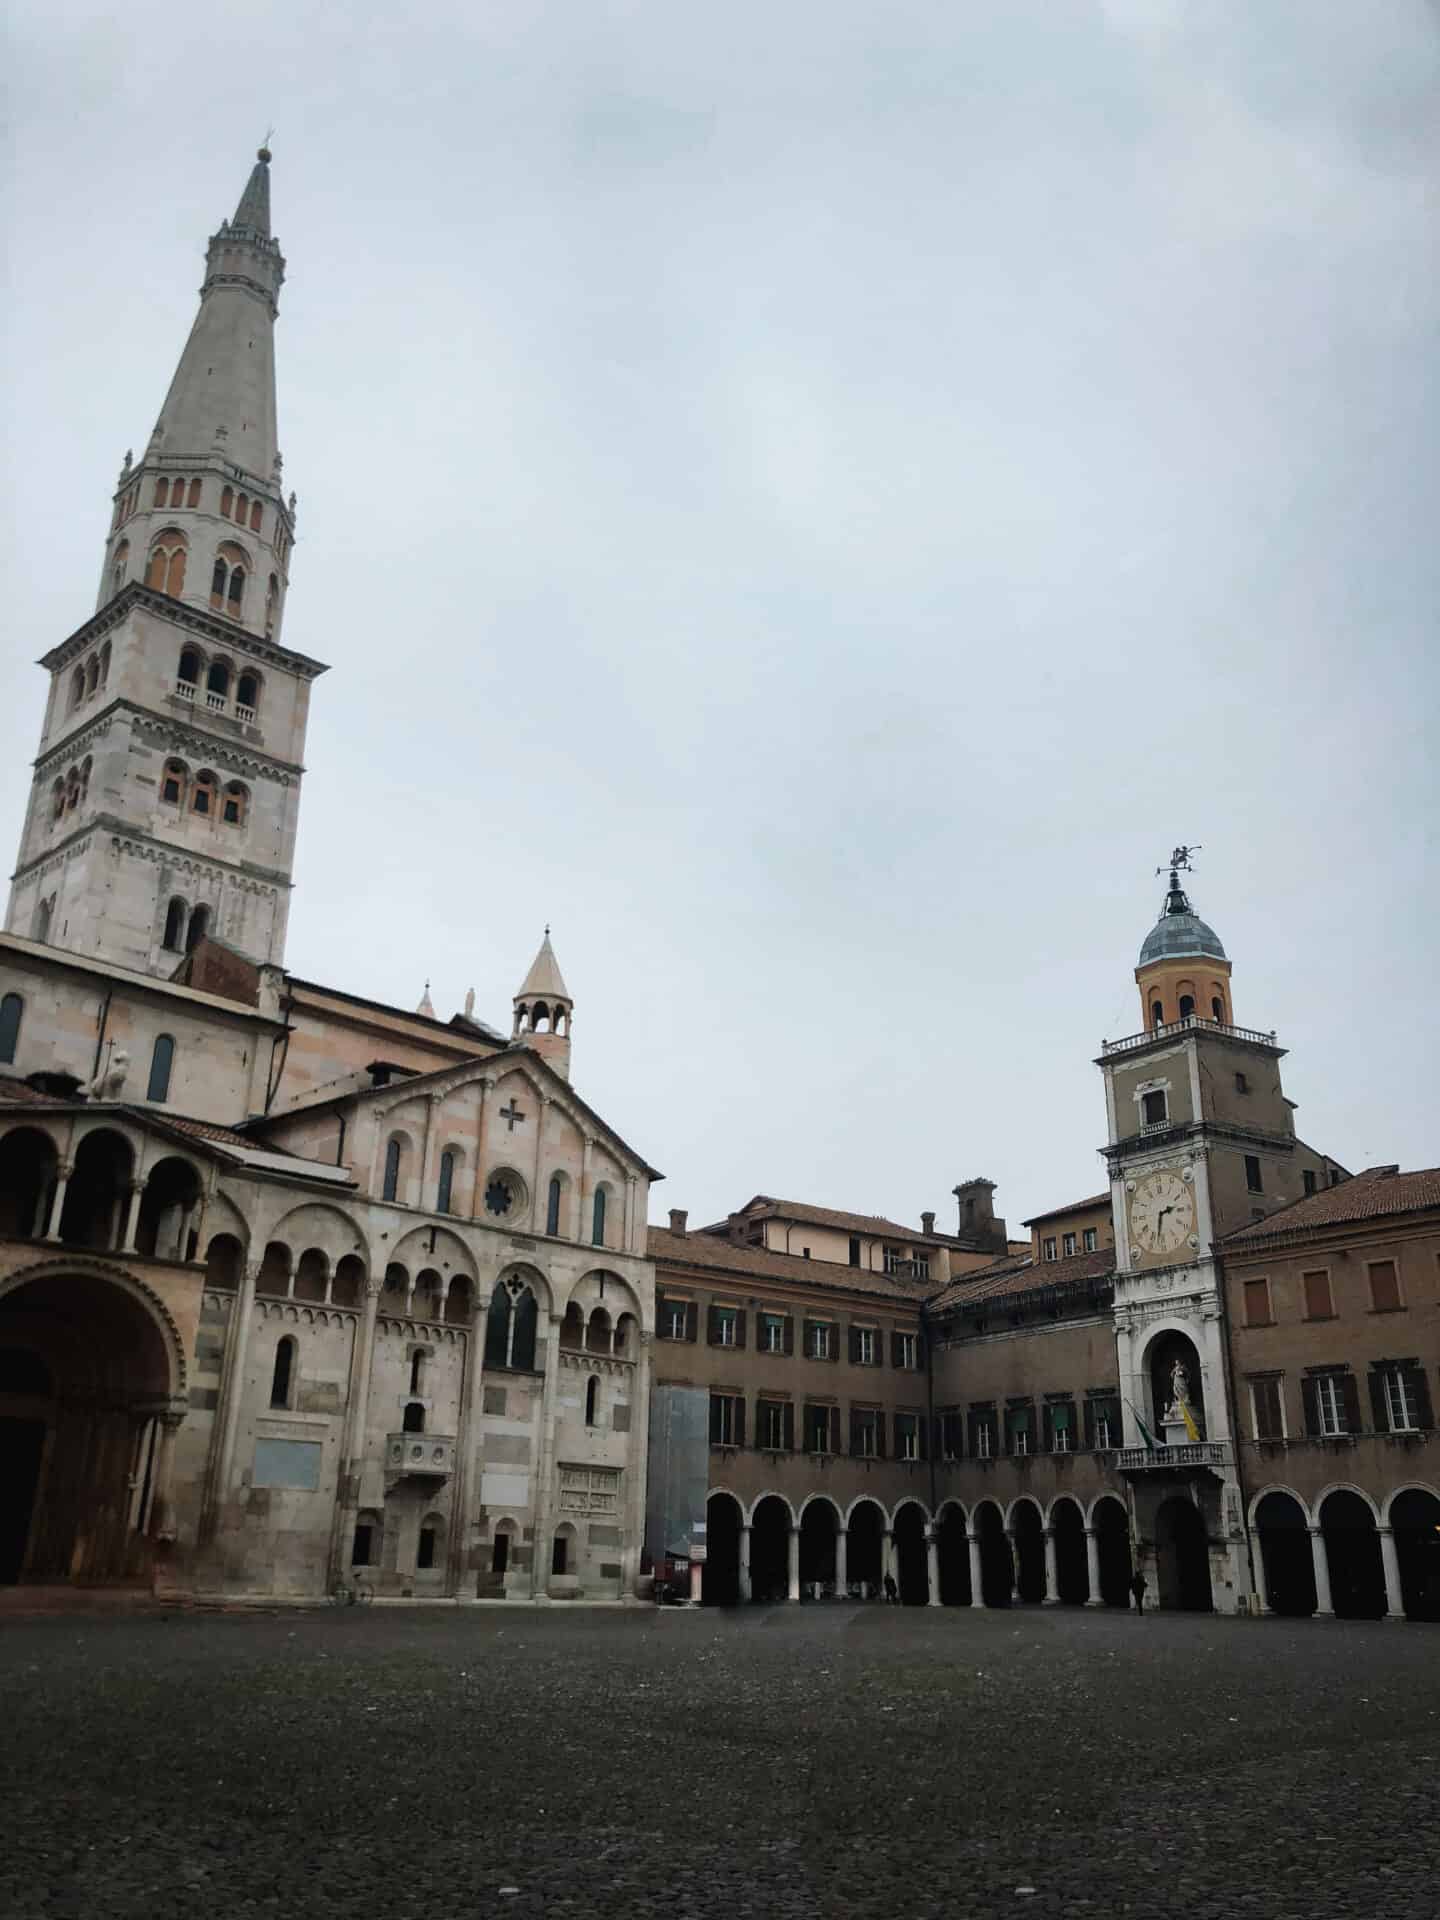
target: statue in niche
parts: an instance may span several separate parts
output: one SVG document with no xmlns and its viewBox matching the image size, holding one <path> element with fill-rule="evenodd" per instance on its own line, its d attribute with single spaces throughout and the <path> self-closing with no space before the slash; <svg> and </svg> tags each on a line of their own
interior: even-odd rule
<svg viewBox="0 0 1440 1920">
<path fill-rule="evenodd" d="M 1171 1392 L 1171 1402 L 1164 1418 L 1177 1420 L 1182 1418 L 1181 1409 L 1189 1404 L 1188 1379 L 1188 1370 L 1178 1357 L 1172 1366 L 1170 1378 Z"/>
</svg>

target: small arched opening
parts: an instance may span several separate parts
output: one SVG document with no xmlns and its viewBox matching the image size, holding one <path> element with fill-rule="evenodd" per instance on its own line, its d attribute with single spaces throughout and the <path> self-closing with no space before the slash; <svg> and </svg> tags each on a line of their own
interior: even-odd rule
<svg viewBox="0 0 1440 1920">
<path fill-rule="evenodd" d="M 721 1491 L 710 1495 L 707 1501 L 706 1559 L 702 1583 L 702 1604 L 732 1607 L 739 1602 L 740 1543 L 742 1518 L 740 1506 L 732 1495 Z"/>
<path fill-rule="evenodd" d="M 1407 1488 L 1392 1498 L 1389 1511 L 1399 1571 L 1403 1606 L 1407 1620 L 1440 1622 L 1440 1496 L 1426 1488 Z"/>
<path fill-rule="evenodd" d="M 992 1608 L 1008 1607 L 1013 1603 L 1014 1571 L 1010 1545 L 999 1508 L 992 1501 L 984 1501 L 975 1509 L 974 1524 L 980 1542 L 982 1595 L 985 1605 Z"/>
<path fill-rule="evenodd" d="M 46 1233 L 58 1171 L 58 1150 L 48 1134 L 37 1128 L 20 1126 L 0 1137 L 0 1238 L 41 1238 Z"/>
<path fill-rule="evenodd" d="M 829 1499 L 813 1498 L 807 1502 L 801 1517 L 799 1555 L 799 1575 L 802 1600 L 834 1597 L 837 1570 L 836 1555 L 839 1521 L 838 1511 Z"/>
<path fill-rule="evenodd" d="M 1298 1499 L 1285 1490 L 1271 1490 L 1256 1505 L 1255 1524 L 1270 1613 L 1306 1618 L 1314 1613 L 1317 1602 L 1313 1561 L 1307 1517 Z"/>
<path fill-rule="evenodd" d="M 790 1510 L 784 1500 L 773 1494 L 760 1499 L 753 1511 L 751 1525 L 751 1579 L 752 1597 L 758 1602 L 768 1603 L 785 1601 L 789 1590 L 789 1540 L 791 1528 Z"/>
<path fill-rule="evenodd" d="M 848 1525 L 847 1558 L 847 1581 L 851 1591 L 865 1598 L 877 1598 L 882 1589 L 882 1558 L 884 1515 L 878 1504 L 870 1500 L 860 1500 L 851 1510 Z"/>
<path fill-rule="evenodd" d="M 1083 1513 L 1078 1504 L 1070 1498 L 1060 1498 L 1052 1505 L 1050 1521 L 1054 1541 L 1058 1597 L 1063 1604 L 1084 1605 L 1090 1597 Z"/>
<path fill-rule="evenodd" d="M 598 1375 L 591 1374 L 587 1377 L 585 1400 L 584 1422 L 587 1427 L 595 1427 L 598 1423 L 599 1399 L 600 1384 Z"/>
<path fill-rule="evenodd" d="M 896 1574 L 900 1600 L 905 1605 L 926 1605 L 929 1598 L 928 1561 L 925 1512 L 916 1502 L 908 1501 L 899 1506 L 894 1518 L 893 1533 L 896 1561 Z"/>
<path fill-rule="evenodd" d="M 162 1259 L 181 1262 L 194 1258 L 194 1231 L 201 1195 L 200 1178 L 191 1163 L 174 1155 L 158 1162 L 149 1173 L 141 1201 L 136 1236 L 136 1251 Z"/>
<path fill-rule="evenodd" d="M 295 1361 L 297 1349 L 296 1337 L 287 1335 L 277 1342 L 273 1361 L 270 1398 L 270 1409 L 288 1409 L 292 1407 L 295 1382 Z"/>
<path fill-rule="evenodd" d="M 120 1246 L 135 1160 L 128 1142 L 119 1134 L 103 1129 L 87 1133 L 78 1147 L 63 1206 L 59 1237 L 65 1244 L 96 1249 L 113 1249 Z"/>
<path fill-rule="evenodd" d="M 1130 1603 L 1129 1586 L 1133 1571 L 1128 1514 L 1121 1501 L 1110 1495 L 1097 1500 L 1092 1515 L 1092 1524 L 1095 1531 L 1100 1578 L 1100 1598 L 1107 1606 L 1125 1609 Z"/>
<path fill-rule="evenodd" d="M 1046 1596 L 1045 1556 L 1042 1523 L 1039 1508 L 1029 1499 L 1016 1501 L 1011 1514 L 1011 1526 L 1015 1555 L 1015 1590 L 1021 1600 L 1030 1604 L 1042 1603 Z"/>
</svg>

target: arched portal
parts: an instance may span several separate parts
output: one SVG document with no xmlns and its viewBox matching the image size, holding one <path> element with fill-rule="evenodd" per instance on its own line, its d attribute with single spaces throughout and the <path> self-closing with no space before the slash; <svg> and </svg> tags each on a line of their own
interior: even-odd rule
<svg viewBox="0 0 1440 1920">
<path fill-rule="evenodd" d="M 1012 1512 L 1011 1524 L 1015 1553 L 1015 1590 L 1021 1600 L 1031 1604 L 1043 1602 L 1046 1595 L 1045 1557 L 1042 1524 L 1039 1510 L 1031 1500 L 1023 1499 L 1016 1502 Z"/>
<path fill-rule="evenodd" d="M 1255 1526 L 1262 1563 L 1269 1611 L 1283 1615 L 1306 1618 L 1314 1613 L 1317 1602 L 1312 1551 L 1306 1513 L 1297 1499 L 1285 1490 L 1271 1490 L 1258 1501 L 1255 1512 Z"/>
<path fill-rule="evenodd" d="M 753 1511 L 751 1525 L 751 1586 L 753 1599 L 760 1602 L 784 1601 L 788 1594 L 788 1561 L 791 1518 L 789 1508 L 781 1498 L 772 1495 L 761 1499 Z"/>
<path fill-rule="evenodd" d="M 1408 1488 L 1392 1499 L 1389 1516 L 1393 1530 L 1406 1618 L 1419 1621 L 1440 1621 L 1440 1497 L 1425 1488 Z"/>
<path fill-rule="evenodd" d="M 1014 1571 L 1010 1545 L 999 1508 L 992 1502 L 984 1501 L 975 1510 L 975 1528 L 979 1537 L 981 1552 L 982 1597 L 987 1607 L 1008 1607 L 1013 1603 Z"/>
<path fill-rule="evenodd" d="M 1092 1523 L 1095 1531 L 1100 1575 L 1100 1599 L 1108 1606 L 1126 1608 L 1130 1605 L 1129 1585 L 1133 1571 L 1128 1518 L 1124 1505 L 1114 1497 L 1101 1497 L 1093 1508 Z"/>
<path fill-rule="evenodd" d="M 1386 1594 L 1380 1544 L 1373 1513 L 1367 1501 L 1350 1489 L 1336 1489 L 1321 1502 L 1320 1519 L 1329 1575 L 1333 1610 L 1337 1617 L 1381 1619 L 1386 1613 Z"/>
<path fill-rule="evenodd" d="M 731 1606 L 739 1603 L 739 1584 L 741 1509 L 732 1494 L 712 1493 L 707 1500 L 706 1557 L 702 1582 L 702 1604 Z"/>
<path fill-rule="evenodd" d="M 87 1133 L 78 1146 L 63 1205 L 59 1237 L 68 1245 L 102 1250 L 118 1247 L 134 1162 L 130 1146 L 123 1136 L 104 1127 Z"/>
<path fill-rule="evenodd" d="M 1164 1608 L 1207 1612 L 1213 1609 L 1207 1538 L 1204 1520 L 1194 1502 L 1182 1495 L 1173 1495 L 1162 1502 L 1156 1514 L 1157 1602 Z"/>
<path fill-rule="evenodd" d="M 938 1532 L 938 1546 L 940 1597 L 943 1605 L 969 1606 L 972 1599 L 968 1545 L 964 1511 L 953 1502 L 947 1504 L 942 1511 Z"/>
<path fill-rule="evenodd" d="M 1083 1515 L 1077 1503 L 1068 1497 L 1055 1501 L 1051 1511 L 1051 1526 L 1053 1530 L 1059 1600 L 1066 1604 L 1083 1605 L 1090 1597 Z"/>
<path fill-rule="evenodd" d="M 839 1522 L 839 1515 L 832 1502 L 822 1497 L 808 1501 L 801 1518 L 799 1571 L 802 1598 L 832 1597 L 835 1591 L 836 1569 L 836 1546 Z"/>
<path fill-rule="evenodd" d="M 896 1562 L 896 1575 L 901 1603 L 907 1605 L 924 1605 L 928 1603 L 929 1595 L 925 1512 L 916 1502 L 907 1501 L 896 1510 L 893 1526 Z"/>
<path fill-rule="evenodd" d="M 884 1528 L 884 1517 L 877 1503 L 868 1499 L 860 1501 L 851 1509 L 848 1526 L 847 1559 L 847 1581 L 852 1591 L 858 1591 L 861 1597 L 874 1598 L 880 1593 L 882 1576 L 882 1536 Z"/>
<path fill-rule="evenodd" d="M 162 1441 L 163 1416 L 175 1409 L 183 1383 L 181 1358 L 165 1321 L 121 1278 L 59 1268 L 16 1281 L 0 1297 L 0 1580 L 139 1583 L 149 1576 L 151 1534 L 161 1519 L 158 1474 L 168 1450 Z"/>
</svg>

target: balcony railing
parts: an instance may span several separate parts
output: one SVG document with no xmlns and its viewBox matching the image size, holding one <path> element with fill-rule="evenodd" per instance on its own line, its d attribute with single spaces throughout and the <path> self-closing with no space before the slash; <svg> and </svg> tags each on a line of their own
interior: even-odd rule
<svg viewBox="0 0 1440 1920">
<path fill-rule="evenodd" d="M 236 716 L 242 723 L 253 723 L 256 717 L 256 711 L 254 707 L 237 702 L 235 710 Z"/>
<path fill-rule="evenodd" d="M 197 690 L 195 683 L 181 679 L 176 681 L 175 692 L 177 697 L 190 702 L 194 701 Z"/>
<path fill-rule="evenodd" d="M 1277 1044 L 1276 1032 L 1247 1029 L 1194 1015 L 1161 1026 L 1117 1040 L 1102 1040 L 1102 1055 L 1107 1056 L 1139 1049 L 1156 1042 L 1166 1040 L 1192 1030 L 1213 1033 L 1273 1047 Z"/>
<path fill-rule="evenodd" d="M 453 1436 L 401 1432 L 388 1434 L 386 1444 L 385 1471 L 390 1474 L 429 1479 L 443 1479 L 453 1474 L 456 1442 Z"/>
<path fill-rule="evenodd" d="M 1121 1448 L 1116 1457 L 1120 1471 L 1147 1470 L 1169 1470 L 1195 1466 L 1222 1469 L 1227 1465 L 1227 1449 L 1223 1443 L 1204 1441 L 1196 1443 L 1150 1448 L 1144 1446 Z"/>
<path fill-rule="evenodd" d="M 205 696 L 205 704 L 209 710 L 223 712 L 226 705 L 226 697 L 223 693 L 207 690 Z"/>
</svg>

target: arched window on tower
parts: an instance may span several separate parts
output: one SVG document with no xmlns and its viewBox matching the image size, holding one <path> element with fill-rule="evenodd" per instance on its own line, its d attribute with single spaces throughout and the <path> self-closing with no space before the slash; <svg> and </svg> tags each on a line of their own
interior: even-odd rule
<svg viewBox="0 0 1440 1920">
<path fill-rule="evenodd" d="M 37 902 L 35 913 L 33 937 L 37 943 L 46 944 L 49 939 L 55 896 L 51 896 Z"/>
<path fill-rule="evenodd" d="M 452 1198 L 456 1156 L 454 1150 L 446 1149 L 440 1157 L 437 1193 L 437 1212 L 448 1214 L 452 1209 Z"/>
<path fill-rule="evenodd" d="M 249 523 L 252 532 L 260 533 L 262 526 L 262 503 L 258 500 L 251 501 Z"/>
<path fill-rule="evenodd" d="M 599 1246 L 605 1246 L 606 1222 L 606 1206 L 607 1198 L 606 1189 L 602 1186 L 596 1189 L 593 1202 L 592 1225 L 592 1244 Z"/>
<path fill-rule="evenodd" d="M 220 509 L 221 515 L 227 518 L 231 518 L 234 498 L 234 491 L 232 487 L 227 485 L 222 490 Z"/>
<path fill-rule="evenodd" d="M 9 1064 L 14 1062 L 17 1049 L 23 1008 L 23 999 L 18 993 L 10 992 L 0 998 L 0 1063 Z"/>
<path fill-rule="evenodd" d="M 187 931 L 185 944 L 186 952 L 192 952 L 208 932 L 211 914 L 211 906 L 202 903 L 196 906 L 191 915 Z"/>
<path fill-rule="evenodd" d="M 226 612 L 237 619 L 241 616 L 246 575 L 243 567 L 237 566 L 231 570 L 228 587 Z"/>
<path fill-rule="evenodd" d="M 99 665 L 98 656 L 92 655 L 86 664 L 85 675 L 85 692 L 87 698 L 93 694 L 99 685 Z"/>
<path fill-rule="evenodd" d="M 592 1373 L 588 1379 L 586 1391 L 585 1424 L 593 1428 L 597 1423 L 599 1378 Z"/>
<path fill-rule="evenodd" d="M 182 698 L 193 700 L 201 676 L 202 662 L 198 650 L 188 647 L 181 651 L 177 671 L 177 691 Z"/>
<path fill-rule="evenodd" d="M 1212 998 L 1212 1016 L 1216 1023 L 1223 1024 L 1224 1020 L 1224 1009 L 1222 1000 L 1217 996 Z"/>
<path fill-rule="evenodd" d="M 297 1342 L 293 1336 L 286 1336 L 277 1343 L 273 1368 L 270 1399 L 271 1408 L 289 1409 L 291 1402 L 294 1364 Z"/>
<path fill-rule="evenodd" d="M 236 714 L 239 719 L 249 722 L 255 720 L 258 707 L 260 682 L 258 676 L 252 672 L 244 672 L 239 677 L 236 689 Z"/>
<path fill-rule="evenodd" d="M 548 1190 L 546 1231 L 549 1236 L 558 1236 L 560 1232 L 560 1217 L 562 1194 L 562 1182 L 558 1173 L 551 1177 Z"/>
<path fill-rule="evenodd" d="M 265 607 L 265 631 L 267 635 L 272 634 L 275 622 L 279 591 L 278 577 L 272 573 L 268 580 Z"/>
<path fill-rule="evenodd" d="M 57 820 L 63 815 L 65 808 L 65 787 L 63 779 L 57 778 L 52 787 L 52 819 Z"/>
<path fill-rule="evenodd" d="M 112 656 L 111 642 L 107 639 L 101 647 L 99 658 L 99 685 L 103 687 L 108 684 L 108 679 Z"/>
<path fill-rule="evenodd" d="M 191 796 L 191 810 L 197 814 L 213 816 L 215 809 L 216 775 L 207 769 L 196 775 Z"/>
<path fill-rule="evenodd" d="M 225 824 L 243 826 L 247 815 L 249 793 L 247 787 L 239 781 L 231 781 L 225 788 L 222 800 L 222 819 Z"/>
<path fill-rule="evenodd" d="M 184 592 L 187 547 L 184 537 L 176 527 L 163 529 L 151 547 L 147 567 L 145 584 L 150 588 L 177 598 Z"/>
<path fill-rule="evenodd" d="M 153 508 L 161 508 L 169 505 L 169 483 L 167 479 L 161 478 L 155 482 Z"/>
<path fill-rule="evenodd" d="M 248 515 L 248 507 L 249 503 L 247 494 L 242 491 L 237 495 L 234 517 L 237 524 L 245 525 Z"/>
<path fill-rule="evenodd" d="M 118 593 L 124 584 L 128 567 L 129 551 L 128 541 L 122 541 L 117 548 L 112 561 L 111 582 L 111 593 Z"/>
<path fill-rule="evenodd" d="M 1151 1008 L 1152 1020 L 1152 1025 L 1155 1030 L 1159 1030 L 1164 1023 L 1163 1003 L 1158 1000 L 1154 1000 Z"/>
<path fill-rule="evenodd" d="M 70 705 L 71 709 L 79 705 L 84 696 L 85 686 L 85 678 L 83 665 L 77 665 L 71 678 L 70 697 Z"/>
<path fill-rule="evenodd" d="M 1187 994 L 1180 996 L 1178 1008 L 1180 1019 L 1184 1020 L 1193 1016 L 1195 1009 L 1195 1002 L 1193 996 Z"/>
<path fill-rule="evenodd" d="M 202 497 L 202 480 L 197 476 L 191 480 L 189 488 L 188 505 L 189 509 L 196 509 L 200 506 Z"/>
<path fill-rule="evenodd" d="M 174 758 L 166 763 L 161 786 L 161 799 L 163 803 L 180 807 L 184 802 L 188 773 L 185 763 Z"/>
<path fill-rule="evenodd" d="M 206 707 L 213 711 L 223 711 L 228 698 L 231 674 L 230 666 L 224 661 L 216 660 L 211 663 L 206 678 Z"/>
<path fill-rule="evenodd" d="M 162 945 L 165 950 L 178 953 L 184 951 L 184 940 L 187 911 L 186 903 L 183 898 L 177 896 L 172 898 L 168 905 Z"/>
<path fill-rule="evenodd" d="M 382 1190 L 382 1199 L 393 1202 L 399 1200 L 399 1187 L 403 1155 L 403 1141 L 397 1136 L 387 1142 Z"/>
<path fill-rule="evenodd" d="M 166 1034 L 159 1034 L 154 1043 L 146 1097 L 150 1102 L 163 1103 L 168 1100 L 175 1048 L 174 1038 Z"/>
</svg>

